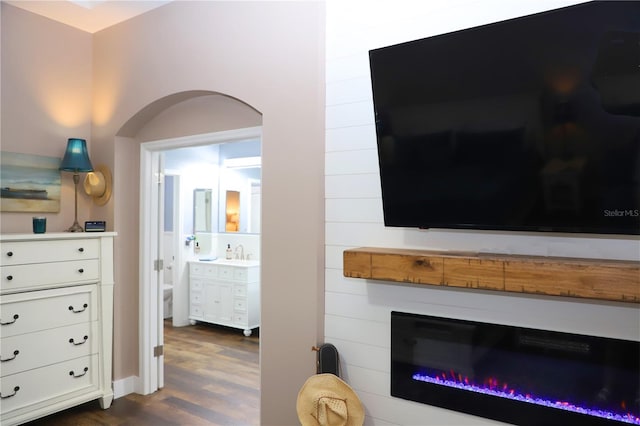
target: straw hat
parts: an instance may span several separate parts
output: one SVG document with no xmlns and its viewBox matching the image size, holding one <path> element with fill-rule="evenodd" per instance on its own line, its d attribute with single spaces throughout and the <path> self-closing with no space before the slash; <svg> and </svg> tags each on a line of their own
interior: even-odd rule
<svg viewBox="0 0 640 426">
<path fill-rule="evenodd" d="M 364 419 L 364 410 L 358 397 L 350 386 L 334 374 L 325 373 L 311 376 L 300 389 L 297 400 L 297 413 L 302 426 L 362 426 Z"/>
<path fill-rule="evenodd" d="M 91 196 L 97 205 L 104 205 L 109 201 L 112 191 L 112 178 L 111 173 L 107 166 L 99 165 L 91 172 L 86 175 L 83 185 L 86 194 Z"/>
</svg>

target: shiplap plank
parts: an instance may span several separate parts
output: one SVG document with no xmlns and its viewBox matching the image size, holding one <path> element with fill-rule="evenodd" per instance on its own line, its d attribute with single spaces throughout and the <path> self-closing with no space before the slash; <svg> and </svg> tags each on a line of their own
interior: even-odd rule
<svg viewBox="0 0 640 426">
<path fill-rule="evenodd" d="M 365 101 L 371 104 L 372 98 L 372 91 L 370 79 L 365 76 L 326 83 L 326 105 L 329 106 Z"/>
<path fill-rule="evenodd" d="M 338 128 L 350 126 L 360 126 L 374 124 L 374 115 L 372 103 L 368 101 L 363 101 L 327 106 L 325 120 L 327 129 Z"/>
<path fill-rule="evenodd" d="M 390 370 L 390 352 L 388 348 L 360 343 L 341 339 L 333 338 L 327 342 L 334 344 L 338 350 L 343 370 L 348 372 L 352 366 L 360 367 L 364 369 L 379 371 L 389 374 Z"/>
<path fill-rule="evenodd" d="M 339 198 L 381 198 L 380 180 L 378 171 L 369 173 L 330 175 L 325 175 L 325 195 L 326 199 Z"/>
<path fill-rule="evenodd" d="M 325 302 L 326 306 L 325 313 L 328 315 L 333 315 L 348 318 L 355 318 L 360 320 L 364 320 L 382 322 L 388 322 L 390 318 L 390 311 L 389 307 L 370 304 L 366 295 L 327 292 L 325 295 Z"/>
<path fill-rule="evenodd" d="M 373 123 L 356 126 L 343 127 L 326 129 L 325 148 L 327 152 L 350 150 L 373 149 L 377 149 L 375 127 Z"/>
<path fill-rule="evenodd" d="M 374 346 L 378 346 L 390 348 L 390 322 L 380 322 L 350 318 L 326 314 L 325 317 L 325 332 L 326 340 L 336 339 L 349 340 Z"/>
<path fill-rule="evenodd" d="M 370 173 L 378 173 L 378 157 L 377 150 L 373 149 L 367 149 L 363 150 L 329 152 L 325 154 L 325 173 L 329 175 L 336 174 L 342 174 L 353 173 L 357 174 Z"/>
<path fill-rule="evenodd" d="M 383 223 L 382 206 L 381 200 L 377 198 L 359 198 L 357 199 L 327 199 L 325 205 L 325 220 L 328 222 L 349 222 L 372 223 Z"/>
</svg>

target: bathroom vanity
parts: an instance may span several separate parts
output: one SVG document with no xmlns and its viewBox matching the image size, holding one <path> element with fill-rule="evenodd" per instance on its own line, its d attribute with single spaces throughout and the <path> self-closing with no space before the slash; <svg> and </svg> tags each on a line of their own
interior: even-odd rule
<svg viewBox="0 0 640 426">
<path fill-rule="evenodd" d="M 250 336 L 253 329 L 260 326 L 260 265 L 258 261 L 250 260 L 219 260 L 211 261 L 189 261 L 189 319 L 192 325 L 199 321 L 222 325 L 243 330 L 245 336 Z"/>
</svg>

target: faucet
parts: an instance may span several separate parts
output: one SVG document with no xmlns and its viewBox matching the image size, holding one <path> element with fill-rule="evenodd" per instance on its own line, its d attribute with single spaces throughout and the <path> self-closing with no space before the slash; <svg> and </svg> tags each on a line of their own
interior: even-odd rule
<svg viewBox="0 0 640 426">
<path fill-rule="evenodd" d="M 244 249 L 244 248 L 241 244 L 235 247 L 235 258 L 241 260 L 245 260 Z M 240 249 L 240 257 L 238 254 L 238 249 Z"/>
</svg>

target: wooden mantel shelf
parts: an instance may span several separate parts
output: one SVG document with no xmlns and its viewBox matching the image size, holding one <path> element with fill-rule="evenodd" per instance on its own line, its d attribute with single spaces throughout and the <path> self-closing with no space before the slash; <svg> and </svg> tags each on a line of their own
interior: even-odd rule
<svg viewBox="0 0 640 426">
<path fill-rule="evenodd" d="M 587 259 L 457 252 L 447 252 L 362 247 L 343 251 L 344 277 L 391 281 L 396 282 L 533 294 L 594 299 L 632 303 L 640 303 L 640 262 L 634 261 Z"/>
</svg>

